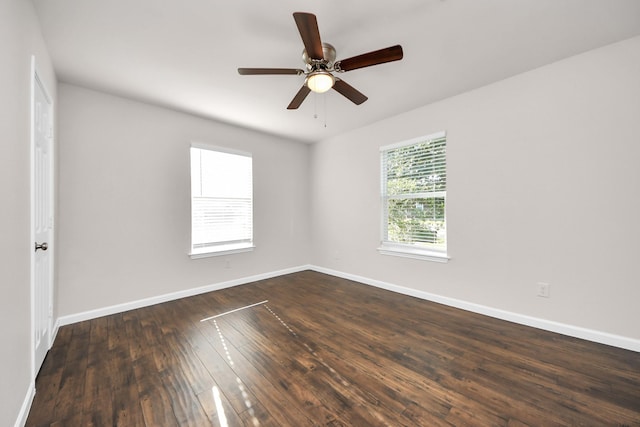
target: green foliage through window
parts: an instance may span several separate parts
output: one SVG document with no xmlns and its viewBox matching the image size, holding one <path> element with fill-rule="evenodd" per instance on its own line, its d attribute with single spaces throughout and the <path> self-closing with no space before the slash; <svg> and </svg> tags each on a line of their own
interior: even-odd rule
<svg viewBox="0 0 640 427">
<path fill-rule="evenodd" d="M 446 138 L 441 134 L 435 137 L 419 140 L 382 150 L 382 191 L 384 214 L 384 242 L 416 246 L 442 251 L 446 251 Z"/>
</svg>

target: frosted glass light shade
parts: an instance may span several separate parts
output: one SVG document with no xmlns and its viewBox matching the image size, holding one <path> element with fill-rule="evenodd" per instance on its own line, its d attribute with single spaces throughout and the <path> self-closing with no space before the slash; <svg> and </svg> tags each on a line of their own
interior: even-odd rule
<svg viewBox="0 0 640 427">
<path fill-rule="evenodd" d="M 318 93 L 323 93 L 331 89 L 335 83 L 335 79 L 330 73 L 321 71 L 310 74 L 307 78 L 306 83 L 308 88 L 312 91 Z"/>
</svg>

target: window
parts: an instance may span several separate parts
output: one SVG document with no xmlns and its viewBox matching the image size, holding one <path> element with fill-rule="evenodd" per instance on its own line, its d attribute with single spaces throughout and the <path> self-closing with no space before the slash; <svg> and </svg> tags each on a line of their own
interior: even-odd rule
<svg viewBox="0 0 640 427">
<path fill-rule="evenodd" d="M 387 146 L 381 147 L 382 197 L 383 220 L 382 229 L 382 244 L 378 251 L 384 254 L 447 262 L 446 225 L 446 142 L 445 132 L 424 137 Z"/>
<path fill-rule="evenodd" d="M 192 223 L 191 256 L 195 258 L 247 251 L 253 249 L 253 201 L 252 178 L 252 159 L 251 154 L 222 149 L 192 145 L 191 150 L 191 209 Z"/>
</svg>

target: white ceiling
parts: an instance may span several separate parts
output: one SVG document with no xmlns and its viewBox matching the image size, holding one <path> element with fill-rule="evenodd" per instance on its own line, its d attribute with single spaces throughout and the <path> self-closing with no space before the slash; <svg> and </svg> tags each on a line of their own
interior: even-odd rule
<svg viewBox="0 0 640 427">
<path fill-rule="evenodd" d="M 640 0 L 400 0 L 396 1 L 348 0 L 234 0 L 33 0 L 59 80 L 306 142 L 322 140 L 444 98 L 449 97 L 579 53 L 640 34 Z M 404 50 L 404 60 L 343 73 L 340 77 L 370 98 L 358 107 L 333 90 L 323 95 L 311 94 L 297 111 L 285 109 L 303 83 L 304 76 L 239 76 L 236 67 L 265 67 L 304 68 L 301 56 L 303 45 L 291 13 L 298 11 L 316 13 L 322 40 L 336 46 L 338 60 L 400 43 Z"/>
</svg>

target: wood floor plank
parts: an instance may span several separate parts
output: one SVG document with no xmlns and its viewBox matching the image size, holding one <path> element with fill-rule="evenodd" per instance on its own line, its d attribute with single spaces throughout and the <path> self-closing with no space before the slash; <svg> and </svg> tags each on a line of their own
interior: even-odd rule
<svg viewBox="0 0 640 427">
<path fill-rule="evenodd" d="M 640 353 L 580 340 L 413 298 L 320 273 L 304 271 L 62 327 L 36 381 L 37 391 L 26 426 L 218 426 L 225 420 L 227 426 L 498 426 L 640 426 Z"/>
<path fill-rule="evenodd" d="M 49 425 L 54 417 L 56 401 L 60 387 L 60 383 L 62 375 L 62 366 L 55 370 L 40 374 L 38 380 L 41 385 L 38 389 L 26 424 L 32 426 L 40 426 Z"/>
<path fill-rule="evenodd" d="M 279 385 L 295 397 L 296 401 L 303 403 L 306 411 L 312 414 L 314 419 L 323 420 L 324 424 L 338 421 L 337 415 L 344 420 L 359 415 L 353 410 L 354 406 L 377 408 L 367 411 L 367 415 L 373 414 L 385 408 L 380 406 L 380 399 L 368 390 L 356 390 L 357 385 L 349 382 L 338 371 L 343 367 L 329 366 L 303 338 L 298 335 L 273 311 L 255 310 L 252 321 L 234 322 L 233 326 L 245 325 L 239 331 L 241 336 L 250 336 L 248 344 L 239 348 L 252 363 L 271 373 L 276 372 L 275 378 L 281 378 Z M 333 415 L 326 408 L 334 408 L 338 405 L 344 406 L 352 410 Z M 257 327 L 269 324 L 276 327 L 264 328 L 273 333 L 268 335 L 258 335 Z M 358 417 L 353 423 L 370 424 L 376 420 Z M 247 326 L 256 328 L 256 333 L 252 334 L 248 333 Z M 347 394 L 351 397 L 345 397 L 344 388 L 352 388 Z"/>
<path fill-rule="evenodd" d="M 108 354 L 106 370 L 110 380 L 112 389 L 112 418 L 114 426 L 144 426 L 144 421 L 133 363 L 130 351 L 130 341 L 127 331 L 125 316 L 120 315 L 108 316 Z"/>
<path fill-rule="evenodd" d="M 207 344 L 200 344 L 194 351 L 212 377 L 215 378 L 215 384 L 237 414 L 247 410 L 246 402 L 255 402 L 258 400 L 247 392 L 246 388 L 227 361 L 207 342 Z"/>
<path fill-rule="evenodd" d="M 259 403 L 254 403 L 251 407 L 244 411 L 239 414 L 239 419 L 245 427 L 255 427 L 259 426 L 264 427 L 280 427 L 281 425 L 273 419 L 263 406 L 263 405 Z"/>
<path fill-rule="evenodd" d="M 197 398 L 210 423 L 215 426 L 221 425 L 225 425 L 229 427 L 242 427 L 244 423 L 238 414 L 234 410 L 224 394 L 222 394 L 217 386 L 213 386 L 211 390 L 205 391 L 197 395 Z"/>
<path fill-rule="evenodd" d="M 111 392 L 111 378 L 103 376 L 103 372 L 107 371 L 108 359 L 103 356 L 108 350 L 108 317 L 102 317 L 90 322 L 90 328 L 88 348 L 87 363 L 84 388 L 83 410 L 82 424 L 86 426 L 94 426 L 113 425 L 112 415 L 113 415 Z"/>
<path fill-rule="evenodd" d="M 211 322 L 201 322 L 199 321 L 207 316 L 195 315 L 192 320 L 194 324 L 184 336 L 185 341 L 189 344 L 194 354 L 215 381 L 214 386 L 218 388 L 225 401 L 229 403 L 236 414 L 241 414 L 250 409 L 257 400 L 246 387 L 233 369 L 233 362 L 222 347 L 221 336 Z M 211 312 L 197 300 L 191 300 L 188 307 L 183 308 L 191 312 L 196 311 L 200 308 L 208 316 Z M 180 301 L 177 305 L 183 305 L 185 301 Z M 264 420 L 256 418 L 256 420 L 264 421 Z"/>
<path fill-rule="evenodd" d="M 236 385 L 231 385 L 231 390 L 224 390 L 232 393 L 240 387 L 248 394 L 244 405 L 249 408 L 256 402 L 260 402 L 268 411 L 271 419 L 280 425 L 312 425 L 311 420 L 292 402 L 290 398 L 274 385 L 269 373 L 247 360 L 244 354 L 237 349 L 231 342 L 227 341 L 224 327 L 220 328 L 216 322 L 202 325 L 209 330 L 208 336 L 214 348 L 226 360 L 236 377 Z M 249 400 L 248 396 L 253 396 L 257 401 Z"/>
<path fill-rule="evenodd" d="M 142 409 L 140 404 L 141 400 L 138 390 L 134 383 L 129 386 L 112 390 L 113 426 L 123 427 L 128 426 L 144 426 L 145 424 Z"/>
<path fill-rule="evenodd" d="M 375 384 L 375 391 L 378 399 L 388 402 L 389 407 L 396 404 L 395 411 L 404 412 L 405 406 L 425 395 L 426 388 L 414 381 L 418 376 L 412 369 L 406 368 L 403 373 L 398 372 L 397 368 L 385 369 L 394 365 L 395 356 L 389 357 L 378 357 L 374 359 L 367 355 L 370 351 L 369 343 L 365 340 L 354 340 L 353 336 L 333 333 L 331 340 L 323 340 L 321 352 L 323 363 L 328 363 L 332 366 L 340 366 L 350 370 L 344 376 L 361 387 L 371 384 Z M 441 416 L 447 413 L 449 406 L 445 400 L 429 399 L 428 403 L 432 416 L 437 413 Z M 395 389 L 389 388 L 387 384 L 393 384 Z M 428 391 L 433 395 L 433 388 Z M 344 361 L 350 361 L 345 365 Z M 415 393 L 416 389 L 420 393 Z"/>
<path fill-rule="evenodd" d="M 80 423 L 82 418 L 85 394 L 85 383 L 88 360 L 88 351 L 90 339 L 90 322 L 81 322 L 72 325 L 73 332 L 69 345 L 67 357 L 60 381 L 59 391 L 56 397 L 53 419 L 64 421 L 70 423 L 76 420 Z"/>
<path fill-rule="evenodd" d="M 152 356 L 146 355 L 137 359 L 134 365 L 142 414 L 146 426 L 180 426 L 171 406 L 171 398 L 162 381 Z"/>
<path fill-rule="evenodd" d="M 82 425 L 96 427 L 110 425 L 115 425 L 112 418 L 113 412 L 111 394 L 111 384 L 102 376 L 101 371 L 105 368 L 97 364 L 92 364 L 87 367 L 86 374 L 85 389 L 83 402 L 83 418 Z"/>
<path fill-rule="evenodd" d="M 164 389 L 166 390 L 170 400 L 172 409 L 178 423 L 178 425 L 192 427 L 210 425 L 209 418 L 197 398 L 194 394 L 186 377 L 182 373 L 180 369 L 162 371 L 160 376 Z"/>
<path fill-rule="evenodd" d="M 289 351 L 286 358 L 278 357 L 268 349 L 268 346 L 260 345 L 254 341 L 254 345 L 246 345 L 239 348 L 239 352 L 254 366 L 261 372 L 268 372 L 270 378 L 276 378 L 277 382 L 271 381 L 271 386 L 276 389 L 282 394 L 288 396 L 290 403 L 299 407 L 304 408 L 304 410 L 312 420 L 325 424 L 335 421 L 337 417 L 335 413 L 327 407 L 326 393 L 320 393 L 320 390 L 305 378 L 307 369 L 295 369 L 294 359 L 298 356 Z M 331 384 L 335 379 L 324 376 L 323 385 L 323 390 L 334 389 Z"/>
<path fill-rule="evenodd" d="M 340 366 L 341 375 L 347 378 L 361 389 L 366 390 L 372 389 L 371 393 L 375 393 L 378 399 L 386 403 L 387 409 L 393 409 L 405 417 L 410 413 L 404 413 L 407 406 L 415 405 L 413 413 L 418 411 L 416 402 L 419 402 L 419 407 L 422 411 L 431 413 L 432 425 L 438 425 L 439 418 L 447 414 L 450 408 L 449 395 L 436 383 L 429 384 L 426 377 L 419 376 L 412 370 L 398 365 L 394 366 L 392 362 L 381 357 L 373 358 L 367 355 L 368 347 L 355 344 L 355 340 L 335 334 L 330 343 L 325 341 L 317 351 L 322 362 L 333 367 Z M 407 421 L 400 418 L 398 422 Z"/>
</svg>

